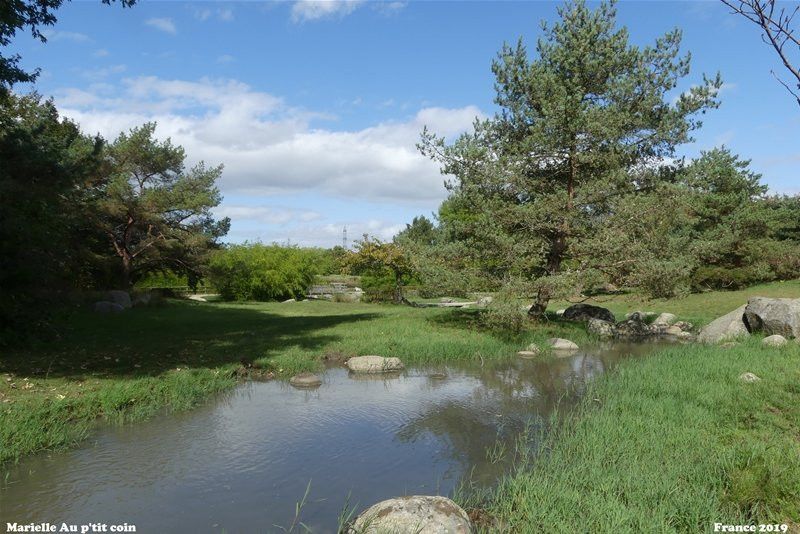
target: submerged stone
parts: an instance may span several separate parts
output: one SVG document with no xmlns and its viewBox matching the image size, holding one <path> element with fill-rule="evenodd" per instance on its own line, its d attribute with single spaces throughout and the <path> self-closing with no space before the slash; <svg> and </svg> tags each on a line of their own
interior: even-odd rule
<svg viewBox="0 0 800 534">
<path fill-rule="evenodd" d="M 404 368 L 402 363 L 399 358 L 393 357 L 384 357 L 373 355 L 361 356 L 353 357 L 347 360 L 346 365 L 351 371 L 358 373 L 381 373 L 401 370 Z"/>
<path fill-rule="evenodd" d="M 320 378 L 316 375 L 308 372 L 304 372 L 291 377 L 289 381 L 292 386 L 299 388 L 312 388 L 320 386 L 322 382 Z"/>
</svg>

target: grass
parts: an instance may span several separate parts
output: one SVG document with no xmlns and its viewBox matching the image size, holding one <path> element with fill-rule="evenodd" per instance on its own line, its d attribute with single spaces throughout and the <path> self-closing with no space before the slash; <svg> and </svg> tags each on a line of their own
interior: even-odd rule
<svg viewBox="0 0 800 534">
<path fill-rule="evenodd" d="M 593 384 L 580 411 L 549 437 L 549 447 L 532 466 L 525 466 L 501 483 L 490 502 L 491 513 L 512 532 L 534 531 L 595 532 L 713 532 L 713 524 L 800 524 L 800 345 L 793 343 L 782 349 L 767 349 L 753 339 L 733 348 L 694 345 L 669 348 L 647 359 L 627 362 Z M 744 372 L 753 372 L 762 380 L 748 384 L 737 378 Z"/>
</svg>

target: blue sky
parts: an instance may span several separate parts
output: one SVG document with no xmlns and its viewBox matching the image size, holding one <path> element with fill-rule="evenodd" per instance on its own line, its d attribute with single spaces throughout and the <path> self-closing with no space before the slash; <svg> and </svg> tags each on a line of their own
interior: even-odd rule
<svg viewBox="0 0 800 534">
<path fill-rule="evenodd" d="M 24 67 L 43 69 L 35 89 L 54 98 L 62 113 L 78 121 L 86 133 L 99 133 L 112 141 L 118 134 L 147 121 L 158 121 L 157 135 L 185 147 L 189 162 L 226 165 L 219 186 L 225 199 L 215 213 L 233 219 L 229 242 L 259 241 L 330 247 L 341 243 L 345 225 L 351 241 L 365 233 L 388 240 L 416 215 L 434 213 L 446 193 L 437 166 L 420 155 L 414 146 L 423 127 L 451 137 L 469 128 L 475 116 L 488 117 L 496 111 L 490 65 L 503 43 L 523 38 L 533 58 L 541 20 L 557 20 L 556 2 L 516 2 L 343 1 L 307 2 L 143 2 L 129 9 L 88 0 L 67 3 L 57 12 L 58 22 L 47 30 L 47 44 L 19 34 L 8 51 L 21 53 Z M 724 81 L 720 108 L 705 114 L 703 128 L 693 133 L 696 142 L 679 147 L 678 154 L 691 158 L 722 143 L 751 163 L 773 193 L 800 194 L 800 107 L 770 72 L 790 81 L 774 52 L 761 42 L 758 27 L 730 13 L 722 3 L 710 0 L 701 2 L 623 1 L 617 5 L 618 24 L 628 26 L 632 43 L 645 46 L 676 26 L 683 30 L 683 50 L 692 53 L 692 69 L 675 94 L 720 71 Z M 17 85 L 16 92 L 29 92 L 32 86 Z"/>
</svg>

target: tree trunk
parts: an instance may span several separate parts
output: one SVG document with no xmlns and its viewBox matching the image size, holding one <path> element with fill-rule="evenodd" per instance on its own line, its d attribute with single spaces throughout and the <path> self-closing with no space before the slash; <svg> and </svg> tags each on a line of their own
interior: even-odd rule
<svg viewBox="0 0 800 534">
<path fill-rule="evenodd" d="M 121 279 L 122 289 L 128 291 L 131 285 L 131 261 L 132 259 L 126 251 L 122 256 L 122 268 Z"/>
</svg>

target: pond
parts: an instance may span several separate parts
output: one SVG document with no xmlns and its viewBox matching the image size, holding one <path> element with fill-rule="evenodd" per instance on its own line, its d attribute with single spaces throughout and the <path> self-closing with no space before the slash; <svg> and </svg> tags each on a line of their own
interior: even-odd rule
<svg viewBox="0 0 800 534">
<path fill-rule="evenodd" d="M 356 377 L 343 368 L 331 368 L 322 374 L 323 384 L 316 390 L 298 390 L 283 382 L 249 382 L 189 413 L 166 416 L 130 426 L 103 428 L 80 448 L 65 453 L 34 456 L 9 469 L 0 490 L 0 526 L 10 522 L 25 523 L 135 525 L 136 532 L 281 532 L 295 523 L 296 504 L 306 496 L 298 519 L 315 533 L 336 533 L 338 517 L 348 502 L 359 510 L 383 499 L 406 494 L 451 494 L 459 481 L 468 476 L 475 484 L 490 486 L 513 467 L 515 446 L 521 437 L 533 451 L 551 414 L 574 407 L 587 381 L 609 369 L 621 359 L 650 353 L 656 345 L 616 343 L 577 352 L 569 357 L 460 364 L 428 368 L 413 368 L 397 375 Z M 297 524 L 294 531 L 306 532 Z"/>
</svg>

